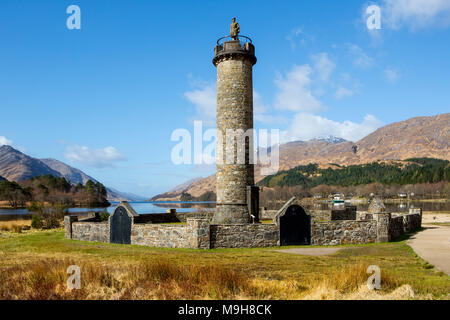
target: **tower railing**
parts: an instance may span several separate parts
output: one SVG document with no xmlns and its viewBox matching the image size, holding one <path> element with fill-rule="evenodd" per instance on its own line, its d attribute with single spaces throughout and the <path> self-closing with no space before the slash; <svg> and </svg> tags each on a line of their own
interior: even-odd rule
<svg viewBox="0 0 450 320">
<path fill-rule="evenodd" d="M 239 41 L 241 46 L 244 46 L 246 42 L 247 43 L 251 43 L 252 45 L 252 39 L 246 36 L 242 35 L 238 35 L 237 37 Z M 226 36 L 219 38 L 217 41 L 217 45 L 222 46 L 224 42 L 229 41 L 234 41 L 234 39 L 230 36 Z"/>
</svg>

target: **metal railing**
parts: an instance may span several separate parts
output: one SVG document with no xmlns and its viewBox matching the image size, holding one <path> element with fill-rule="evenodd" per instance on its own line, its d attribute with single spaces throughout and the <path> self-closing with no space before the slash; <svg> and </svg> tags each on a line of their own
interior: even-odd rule
<svg viewBox="0 0 450 320">
<path fill-rule="evenodd" d="M 252 43 L 252 42 L 251 38 L 242 35 L 238 35 L 237 37 L 239 41 L 241 46 L 242 46 L 246 43 Z M 226 36 L 219 38 L 217 41 L 217 45 L 218 45 L 222 46 L 223 42 L 229 41 L 233 41 L 234 39 L 230 36 Z"/>
</svg>

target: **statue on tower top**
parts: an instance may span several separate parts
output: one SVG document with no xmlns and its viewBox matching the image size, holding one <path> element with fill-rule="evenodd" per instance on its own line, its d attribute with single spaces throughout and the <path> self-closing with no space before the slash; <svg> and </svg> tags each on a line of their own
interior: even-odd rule
<svg viewBox="0 0 450 320">
<path fill-rule="evenodd" d="M 240 32 L 240 27 L 238 23 L 236 22 L 236 18 L 232 18 L 231 28 L 230 33 L 230 35 L 233 40 L 238 40 L 238 35 Z"/>
</svg>

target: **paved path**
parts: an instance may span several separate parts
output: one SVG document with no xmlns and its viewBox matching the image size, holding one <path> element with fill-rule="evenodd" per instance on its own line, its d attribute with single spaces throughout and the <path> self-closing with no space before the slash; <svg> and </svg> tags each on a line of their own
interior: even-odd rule
<svg viewBox="0 0 450 320">
<path fill-rule="evenodd" d="M 445 226 L 427 225 L 423 225 L 424 229 L 423 231 L 417 233 L 408 240 L 407 243 L 419 256 L 438 269 L 450 275 L 450 227 Z"/>
<path fill-rule="evenodd" d="M 289 249 L 276 250 L 274 251 L 285 253 L 289 253 L 302 255 L 317 256 L 328 255 L 333 254 L 338 251 L 342 249 L 343 248 L 293 248 Z"/>
</svg>

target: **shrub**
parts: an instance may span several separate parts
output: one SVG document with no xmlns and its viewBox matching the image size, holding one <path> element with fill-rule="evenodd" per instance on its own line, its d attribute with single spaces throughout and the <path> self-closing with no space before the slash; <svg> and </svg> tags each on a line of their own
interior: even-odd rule
<svg viewBox="0 0 450 320">
<path fill-rule="evenodd" d="M 32 228 L 37 229 L 41 229 L 43 227 L 43 223 L 42 219 L 40 215 L 35 214 L 35 215 L 32 216 L 31 225 Z"/>
<path fill-rule="evenodd" d="M 110 214 L 106 211 L 102 211 L 104 212 L 100 212 L 99 217 L 101 222 L 102 221 L 108 221 L 110 216 Z"/>
<path fill-rule="evenodd" d="M 16 233 L 22 233 L 22 227 L 23 226 L 14 224 L 12 227 L 12 231 Z"/>
</svg>

